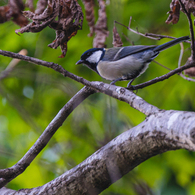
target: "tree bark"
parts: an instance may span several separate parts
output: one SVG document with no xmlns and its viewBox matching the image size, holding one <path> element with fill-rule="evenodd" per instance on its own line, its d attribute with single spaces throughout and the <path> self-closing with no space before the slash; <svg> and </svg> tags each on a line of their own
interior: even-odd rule
<svg viewBox="0 0 195 195">
<path fill-rule="evenodd" d="M 20 194 L 34 194 L 38 195 L 42 194 L 71 195 L 92 195 L 98 194 L 107 188 L 141 163 L 151 157 L 164 152 L 183 148 L 191 151 L 195 151 L 195 113 L 193 112 L 176 111 L 172 110 L 169 111 L 161 110 L 159 112 L 150 115 L 141 123 L 135 127 L 123 133 L 115 138 L 106 145 L 98 150 L 84 161 L 72 169 L 66 172 L 52 181 L 40 187 L 29 189 L 24 189 L 17 191 L 15 191 L 4 188 L 0 190 L 1 195 L 9 194 L 13 195 Z"/>
</svg>

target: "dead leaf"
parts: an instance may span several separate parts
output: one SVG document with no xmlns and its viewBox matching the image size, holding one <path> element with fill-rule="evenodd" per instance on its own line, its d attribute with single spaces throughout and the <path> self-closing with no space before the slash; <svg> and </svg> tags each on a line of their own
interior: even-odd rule
<svg viewBox="0 0 195 195">
<path fill-rule="evenodd" d="M 26 25 L 28 24 L 28 20 L 22 15 L 22 12 L 24 9 L 25 8 L 22 0 L 9 0 L 9 1 L 8 5 L 4 6 L 1 6 L 0 9 L 0 23 L 3 23 L 7 21 L 11 20 L 21 27 Z"/>
<path fill-rule="evenodd" d="M 27 0 L 26 5 L 27 6 L 29 7 L 30 11 L 34 12 L 33 0 Z"/>
<path fill-rule="evenodd" d="M 47 7 L 42 11 L 37 9 L 34 13 L 30 11 L 25 11 L 23 12 L 24 16 L 32 20 L 32 22 L 26 26 L 22 28 L 15 31 L 16 33 L 33 32 L 39 32 L 48 26 L 56 31 L 56 39 L 50 44 L 48 46 L 55 49 L 59 46 L 60 46 L 62 53 L 63 54 L 59 57 L 65 57 L 67 50 L 67 43 L 71 38 L 72 37 L 77 34 L 77 30 L 78 30 L 82 29 L 83 17 L 82 9 L 81 8 L 77 1 L 78 0 L 48 0 L 47 5 Z M 37 3 L 37 5 L 41 3 L 43 4 L 42 9 L 45 5 L 45 1 L 41 0 Z"/>
<path fill-rule="evenodd" d="M 44 13 L 42 12 L 46 9 L 48 2 L 48 0 L 39 0 L 37 3 L 37 7 L 35 11 L 35 14 L 40 15 L 38 14 Z"/>
<path fill-rule="evenodd" d="M 185 74 L 191 77 L 195 77 L 195 67 L 190 67 L 192 68 L 189 68 L 185 70 L 184 69 L 184 74 Z"/>
<path fill-rule="evenodd" d="M 172 2 L 170 4 L 170 9 L 171 9 L 168 13 L 169 15 L 166 21 L 167 24 L 171 24 L 169 23 L 175 24 L 179 21 L 180 11 L 180 4 L 178 0 L 172 0 Z"/>
<path fill-rule="evenodd" d="M 123 44 L 121 39 L 120 36 L 117 31 L 116 26 L 114 26 L 113 31 L 113 43 L 112 43 L 114 47 L 122 47 Z"/>
<path fill-rule="evenodd" d="M 82 10 L 80 6 L 76 0 L 68 0 L 64 1 L 60 0 L 61 9 L 60 10 L 58 18 L 58 21 L 53 21 L 49 26 L 54 29 L 56 30 L 56 38 L 53 43 L 49 44 L 48 46 L 55 49 L 59 46 L 60 46 L 62 51 L 62 55 L 58 57 L 65 57 L 67 50 L 67 43 L 71 38 L 77 34 L 77 31 L 82 29 L 83 19 L 83 15 Z"/>
<path fill-rule="evenodd" d="M 99 5 L 98 16 L 98 20 L 95 26 L 95 34 L 96 34 L 94 39 L 93 42 L 93 47 L 97 48 L 101 48 L 105 47 L 105 44 L 106 38 L 109 34 L 109 31 L 107 29 L 107 21 L 106 10 L 105 1 L 103 0 L 98 0 Z"/>
<path fill-rule="evenodd" d="M 86 19 L 90 28 L 90 33 L 87 35 L 91 37 L 92 36 L 93 36 L 94 31 L 95 27 L 95 23 L 94 8 L 94 1 L 92 0 L 83 0 L 84 5 L 85 7 Z"/>
<path fill-rule="evenodd" d="M 10 8 L 9 5 L 5 5 L 7 6 L 1 6 L 0 9 L 0 23 L 3 23 L 11 19 L 10 18 L 10 17 L 7 16 L 7 14 Z"/>
<path fill-rule="evenodd" d="M 185 8 L 188 13 L 192 13 L 195 17 L 195 1 L 193 0 L 182 0 L 183 5 L 184 3 Z"/>
</svg>

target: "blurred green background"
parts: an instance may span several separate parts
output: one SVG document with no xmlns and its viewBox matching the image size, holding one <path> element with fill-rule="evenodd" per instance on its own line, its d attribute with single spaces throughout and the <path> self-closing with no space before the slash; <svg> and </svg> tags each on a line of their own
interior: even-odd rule
<svg viewBox="0 0 195 195">
<path fill-rule="evenodd" d="M 20 61 L 7 78 L 0 81 L 0 168 L 6 168 L 13 165 L 27 152 L 50 122 L 67 101 L 78 91 L 83 87 L 80 83 L 71 80 L 48 68 Z M 9 188 L 15 189 L 36 187 L 45 184 L 78 164 L 92 154 L 99 148 L 118 135 L 143 121 L 145 116 L 128 105 L 103 94 L 94 94 L 77 107 L 56 133 L 47 146 L 37 157 L 26 171 L 8 184 Z M 178 150 L 165 153 L 154 157 L 141 164 L 130 173 L 101 193 L 103 195 L 123 195 L 136 194 L 135 186 L 140 187 L 143 183 L 153 190 L 155 194 L 170 195 L 168 194 L 187 195 L 195 194 L 195 154 L 184 150 Z M 60 64 L 67 70 L 75 74 L 91 81 L 97 80 L 107 82 L 101 78 L 94 72 L 83 66 L 74 66 L 84 51 L 92 47 L 93 37 L 88 37 L 89 29 L 87 22 L 84 18 L 83 30 L 78 32 L 68 43 L 68 51 L 66 57 L 62 59 L 57 57 L 62 53 L 59 48 L 55 50 L 46 46 L 55 39 L 55 32 L 48 27 L 39 33 L 25 33 L 20 36 L 16 35 L 14 31 L 20 27 L 10 21 L 0 25 L 0 49 L 15 52 L 25 48 L 30 56 Z M 165 24 L 168 15 L 170 0 L 163 0 L 159 1 L 153 0 L 107 0 L 107 9 L 109 36 L 106 43 L 108 47 L 112 47 L 112 29 L 115 20 L 128 26 L 130 16 L 133 16 L 131 27 L 143 33 L 147 32 L 178 37 L 189 35 L 188 21 L 182 12 L 177 25 Z M 170 109 L 191 111 L 195 109 L 194 99 L 195 93 L 193 89 L 194 83 L 187 81 L 176 75 L 169 79 L 140 90 L 136 94 L 148 102 L 162 109 Z M 132 33 L 120 25 L 116 26 L 125 46 L 130 44 L 122 34 L 124 33 L 133 43 L 148 45 L 161 44 L 170 40 L 166 39 L 157 42 Z M 160 54 L 155 60 L 172 69 L 176 68 L 180 52 L 180 46 L 176 45 Z M 134 84 L 141 83 L 167 73 L 167 70 L 152 62 L 148 70 L 140 77 L 135 80 Z M 0 55 L 0 71 L 4 71 L 12 59 Z M 185 49 L 183 63 L 185 63 L 190 54 L 189 44 L 184 43 Z M 118 82 L 117 85 L 126 86 L 128 82 Z M 7 0 L 0 1 L 0 6 L 5 5 Z M 78 1 L 84 11 L 83 3 L 79 0 Z M 98 10 L 97 1 L 96 6 L 96 16 Z"/>
</svg>

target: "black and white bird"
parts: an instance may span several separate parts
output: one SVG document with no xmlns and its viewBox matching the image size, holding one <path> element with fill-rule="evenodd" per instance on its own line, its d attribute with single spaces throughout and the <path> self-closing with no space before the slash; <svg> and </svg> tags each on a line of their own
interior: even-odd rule
<svg viewBox="0 0 195 195">
<path fill-rule="evenodd" d="M 97 73 L 103 78 L 107 80 L 112 80 L 111 84 L 115 84 L 117 81 L 128 80 L 132 80 L 128 83 L 127 87 L 129 87 L 134 79 L 144 73 L 148 67 L 148 66 L 153 59 L 157 57 L 160 52 L 174 45 L 187 40 L 191 38 L 189 36 L 185 36 L 170 41 L 159 46 L 153 45 L 147 46 L 143 45 L 131 46 L 112 48 L 93 48 L 88 50 L 83 53 L 80 60 L 75 64 L 84 64 L 91 69 Z"/>
</svg>

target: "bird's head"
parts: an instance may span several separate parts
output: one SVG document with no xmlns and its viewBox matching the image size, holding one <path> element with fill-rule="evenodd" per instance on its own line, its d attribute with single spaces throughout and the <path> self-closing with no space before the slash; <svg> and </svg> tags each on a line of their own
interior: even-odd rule
<svg viewBox="0 0 195 195">
<path fill-rule="evenodd" d="M 103 58 L 105 51 L 105 49 L 103 48 L 93 48 L 91 49 L 90 49 L 86 51 L 82 54 L 81 59 L 75 64 L 84 64 L 86 65 L 93 70 L 97 71 L 96 68 L 97 65 L 99 61 Z"/>
</svg>

